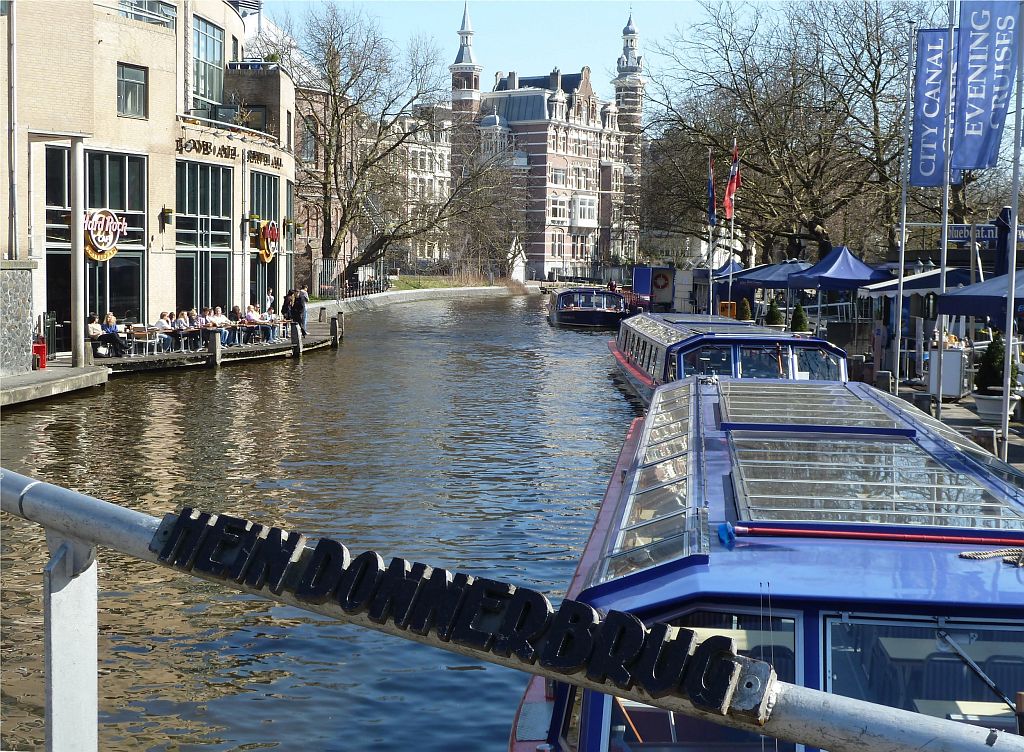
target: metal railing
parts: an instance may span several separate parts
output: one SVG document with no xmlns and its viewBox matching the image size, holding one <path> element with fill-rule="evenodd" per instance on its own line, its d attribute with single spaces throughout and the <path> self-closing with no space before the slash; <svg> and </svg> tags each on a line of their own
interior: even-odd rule
<svg viewBox="0 0 1024 752">
<path fill-rule="evenodd" d="M 860 701 L 779 681 L 767 663 L 737 655 L 732 638 L 711 636 L 694 645 L 675 677 L 657 693 L 648 689 L 666 677 L 641 674 L 623 684 L 609 678 L 616 663 L 619 640 L 627 632 L 642 642 L 635 655 L 667 651 L 678 639 L 694 640 L 694 633 L 657 624 L 649 629 L 629 614 L 611 612 L 602 618 L 588 606 L 566 598 L 555 611 L 542 593 L 394 558 L 389 565 L 373 550 L 351 557 L 346 546 L 326 538 L 309 547 L 302 535 L 236 518 L 187 509 L 160 519 L 0 468 L 0 510 L 44 526 L 51 557 L 43 570 L 46 749 L 89 752 L 98 748 L 96 546 L 106 547 L 143 561 L 166 566 L 249 593 L 423 644 L 736 728 L 840 752 L 1024 752 L 1024 737 Z"/>
</svg>

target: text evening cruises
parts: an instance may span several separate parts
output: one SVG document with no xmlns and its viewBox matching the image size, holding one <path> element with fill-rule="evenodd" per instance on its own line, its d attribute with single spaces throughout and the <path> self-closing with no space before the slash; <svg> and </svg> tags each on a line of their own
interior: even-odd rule
<svg viewBox="0 0 1024 752">
<path fill-rule="evenodd" d="M 551 325 L 570 327 L 616 328 L 628 313 L 625 297 L 620 293 L 609 289 L 597 287 L 579 287 L 552 291 L 548 303 L 548 318 Z"/>
<path fill-rule="evenodd" d="M 846 352 L 822 339 L 758 326 L 722 316 L 668 313 L 643 313 L 623 320 L 616 339 L 608 343 L 620 371 L 631 388 L 649 405 L 655 387 L 692 375 L 718 375 L 749 379 L 755 378 L 838 381 L 843 383 L 848 378 Z"/>
<path fill-rule="evenodd" d="M 710 377 L 688 377 L 656 389 L 647 416 L 633 422 L 567 595 L 601 612 L 628 611 L 649 626 L 658 622 L 690 630 L 701 638 L 724 634 L 740 654 L 769 661 L 783 682 L 1006 733 L 1019 733 L 1012 699 L 1024 684 L 1024 474 L 897 397 L 863 384 Z M 605 694 L 533 678 L 517 714 L 508 748 L 516 752 L 542 749 L 579 752 L 811 749 Z"/>
</svg>

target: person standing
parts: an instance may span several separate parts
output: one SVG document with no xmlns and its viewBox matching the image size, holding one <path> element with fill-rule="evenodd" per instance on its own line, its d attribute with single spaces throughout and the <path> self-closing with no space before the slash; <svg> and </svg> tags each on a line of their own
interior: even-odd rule
<svg viewBox="0 0 1024 752">
<path fill-rule="evenodd" d="M 295 295 L 291 308 L 291 320 L 300 327 L 303 337 L 308 336 L 305 325 L 306 317 L 306 301 L 308 297 L 303 295 L 304 291 L 300 289 Z"/>
<path fill-rule="evenodd" d="M 273 289 L 268 287 L 265 298 L 265 304 L 263 310 L 264 313 L 268 313 L 271 312 L 275 299 L 273 293 Z"/>
<path fill-rule="evenodd" d="M 304 337 L 307 331 L 308 315 L 308 309 L 309 297 L 306 283 L 302 284 L 296 294 L 296 299 L 301 299 L 302 308 L 301 309 L 301 326 Z"/>
</svg>

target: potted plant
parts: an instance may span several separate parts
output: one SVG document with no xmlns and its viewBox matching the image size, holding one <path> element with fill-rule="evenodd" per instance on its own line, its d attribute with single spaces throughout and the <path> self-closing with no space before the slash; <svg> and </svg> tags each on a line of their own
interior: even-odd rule
<svg viewBox="0 0 1024 752">
<path fill-rule="evenodd" d="M 805 312 L 801 304 L 798 302 L 794 310 L 790 328 L 794 332 L 806 332 L 810 329 L 808 320 Z"/>
<path fill-rule="evenodd" d="M 1000 334 L 996 332 L 980 359 L 974 379 L 975 387 L 974 398 L 976 411 L 982 423 L 1001 424 L 1001 413 L 1003 396 L 1002 389 L 1005 352 L 1005 347 Z M 1020 397 L 1016 394 L 1010 394 L 1009 413 L 1013 412 Z M 1018 370 L 1017 363 L 1012 363 L 1010 383 L 1015 385 Z"/>
<path fill-rule="evenodd" d="M 751 308 L 749 300 L 746 298 L 741 298 L 739 306 L 739 320 L 749 322 L 753 320 Z"/>
<path fill-rule="evenodd" d="M 782 331 L 785 327 L 784 318 L 778 308 L 775 300 L 773 299 L 770 303 L 766 316 L 765 323 L 767 327 Z"/>
</svg>

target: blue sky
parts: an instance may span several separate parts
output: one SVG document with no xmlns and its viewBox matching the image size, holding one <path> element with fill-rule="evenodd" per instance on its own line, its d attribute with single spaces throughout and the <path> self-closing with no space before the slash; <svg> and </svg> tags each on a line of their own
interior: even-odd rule
<svg viewBox="0 0 1024 752">
<path fill-rule="evenodd" d="M 621 34 L 632 8 L 634 22 L 640 35 L 641 52 L 649 56 L 648 66 L 657 62 L 651 51 L 651 41 L 669 35 L 676 26 L 688 27 L 702 12 L 695 0 L 635 0 L 631 2 L 596 0 L 473 0 L 468 4 L 474 33 L 473 46 L 477 61 L 484 67 L 481 77 L 481 88 L 491 90 L 496 72 L 515 71 L 521 75 L 545 75 L 556 65 L 564 73 L 577 72 L 585 65 L 591 66 L 595 88 L 601 96 L 610 97 L 613 92 L 609 83 L 622 47 Z M 458 35 L 463 9 L 463 0 L 371 0 L 367 2 L 346 2 L 342 4 L 364 9 L 379 20 L 383 32 L 395 42 L 402 43 L 415 34 L 424 34 L 436 41 L 448 62 L 453 61 L 458 48 Z M 265 0 L 264 9 L 270 18 L 278 18 L 287 11 L 297 22 L 312 3 L 307 0 Z"/>
</svg>

